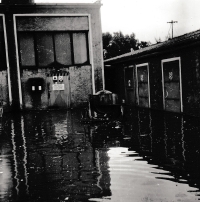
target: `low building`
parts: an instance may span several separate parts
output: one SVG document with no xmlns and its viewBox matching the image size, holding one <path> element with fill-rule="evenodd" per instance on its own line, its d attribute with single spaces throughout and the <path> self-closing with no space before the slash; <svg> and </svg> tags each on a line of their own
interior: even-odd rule
<svg viewBox="0 0 200 202">
<path fill-rule="evenodd" d="M 98 0 L 96 3 L 67 3 L 37 4 L 32 0 L 2 0 L 0 7 L 0 79 L 0 93 L 3 106 L 5 110 L 18 109 L 26 110 L 35 109 L 64 108 L 78 107 L 84 105 L 88 99 L 88 95 L 103 89 L 103 76 L 102 36 L 100 10 L 101 4 Z"/>
<path fill-rule="evenodd" d="M 128 104 L 152 109 L 163 110 L 200 116 L 200 30 L 198 30 L 193 32 L 180 36 L 164 42 L 160 43 L 135 51 L 112 58 L 104 61 L 105 70 L 105 88 L 119 94 L 121 99 L 125 99 Z"/>
</svg>

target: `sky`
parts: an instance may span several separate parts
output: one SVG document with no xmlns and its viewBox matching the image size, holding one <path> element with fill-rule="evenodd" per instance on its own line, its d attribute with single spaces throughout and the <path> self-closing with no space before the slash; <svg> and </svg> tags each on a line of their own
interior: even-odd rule
<svg viewBox="0 0 200 202">
<path fill-rule="evenodd" d="M 200 29 L 200 0 L 102 0 L 101 14 L 102 26 L 102 31 L 111 33 L 121 31 L 124 35 L 134 33 L 136 37 L 139 41 L 148 41 L 153 44 L 158 40 L 165 41 L 169 36 L 171 37 L 172 33 L 171 24 L 166 22 L 174 21 L 178 22 L 173 24 L 173 35 L 174 37 L 182 35 L 187 33 L 193 31 Z M 35 2 L 47 2 L 51 3 L 56 2 L 56 3 L 60 2 L 63 3 L 67 2 L 74 3 L 78 2 L 82 3 L 93 2 L 97 1 L 95 0 L 35 0 Z"/>
<path fill-rule="evenodd" d="M 178 23 L 174 23 L 173 27 L 174 37 L 193 31 L 200 29 L 200 0 L 122 0 L 102 0 L 103 5 L 101 9 L 102 27 L 103 32 L 108 32 L 122 31 L 122 33 L 127 34 L 135 33 L 136 37 L 139 41 L 149 41 L 154 44 L 157 41 L 154 39 L 161 39 L 163 42 L 169 34 L 172 35 L 171 24 L 166 22 L 174 21 L 178 21 Z"/>
</svg>

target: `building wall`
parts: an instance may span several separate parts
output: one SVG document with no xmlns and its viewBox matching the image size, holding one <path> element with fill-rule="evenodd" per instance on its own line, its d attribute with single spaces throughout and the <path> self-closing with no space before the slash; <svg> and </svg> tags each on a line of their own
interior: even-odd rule
<svg viewBox="0 0 200 202">
<path fill-rule="evenodd" d="M 0 14 L 0 103 L 1 107 L 3 105 L 6 111 L 9 107 L 9 106 L 11 98 L 11 91 L 9 85 L 8 87 L 8 83 L 10 83 L 10 74 L 9 63 L 7 55 L 7 42 L 5 26 L 5 16 Z"/>
<path fill-rule="evenodd" d="M 1 5 L 0 7 L 0 11 L 5 18 L 5 23 L 8 41 L 8 61 L 10 69 L 10 75 L 11 85 L 8 81 L 5 87 L 10 88 L 11 94 L 10 98 L 6 98 L 4 105 L 14 109 L 46 109 L 53 106 L 49 104 L 52 100 L 49 84 L 50 85 L 56 84 L 51 82 L 49 77 L 53 77 L 52 71 L 57 75 L 68 75 L 63 77 L 64 79 L 65 86 L 68 85 L 68 92 L 66 96 L 60 91 L 60 97 L 57 103 L 61 108 L 78 107 L 84 105 L 88 99 L 88 95 L 103 89 L 102 60 L 102 46 L 100 8 L 100 4 L 95 5 L 83 4 L 79 5 L 75 4 L 61 4 L 55 5 L 51 4 L 29 5 Z M 74 37 L 73 43 L 77 50 L 79 50 L 79 46 L 75 42 L 74 32 L 79 33 L 84 32 L 86 37 L 87 50 L 87 62 L 78 64 L 79 63 L 63 64 L 65 65 L 55 63 L 55 61 L 46 65 L 37 65 L 39 64 L 36 57 L 36 65 L 32 65 L 32 55 L 26 56 L 29 58 L 28 62 L 23 62 L 29 65 L 22 65 L 23 61 L 22 52 L 30 51 L 30 46 L 21 48 L 20 33 L 26 33 L 53 33 L 57 32 L 66 33 L 64 32 L 72 33 L 70 36 Z M 34 78 L 42 83 L 41 92 L 32 94 L 29 80 Z M 45 57 L 51 57 L 47 53 Z M 36 52 L 38 53 L 38 49 L 36 48 Z M 65 102 L 69 102 L 66 104 L 62 104 Z M 79 59 L 74 58 L 74 61 Z M 6 90 L 7 94 L 10 91 Z"/>
<path fill-rule="evenodd" d="M 200 116 L 200 79 L 199 75 L 200 71 L 200 51 L 198 46 L 191 46 L 186 48 L 172 49 L 167 52 L 161 52 L 152 54 L 145 57 L 136 57 L 131 60 L 119 63 L 113 64 L 112 67 L 116 71 L 120 65 L 124 69 L 131 65 L 133 66 L 133 83 L 137 83 L 136 74 L 136 66 L 142 64 L 147 63 L 149 67 L 149 72 L 150 94 L 150 105 L 148 108 L 159 110 L 163 110 L 175 112 L 181 112 L 172 107 L 169 109 L 164 108 L 163 84 L 162 69 L 162 61 L 170 60 L 176 58 L 180 58 L 180 65 L 181 73 L 180 77 L 181 81 L 180 83 L 182 87 L 181 96 L 182 94 L 182 112 L 189 115 Z M 136 89 L 131 99 L 126 96 L 126 101 L 128 104 L 131 100 L 131 104 L 138 106 L 137 98 Z M 109 68 L 105 67 L 105 77 L 106 75 L 105 81 L 109 80 L 108 75 L 108 69 Z M 108 84 L 108 81 L 106 84 L 106 89 L 111 88 Z M 114 74 L 120 75 L 122 71 L 119 71 Z M 116 85 L 117 93 L 121 94 Z M 126 85 L 123 85 L 124 90 L 126 90 Z M 113 80 L 117 80 L 117 77 L 114 77 Z M 137 85 L 134 85 L 135 90 L 137 87 Z M 115 88 L 113 85 L 112 89 Z"/>
<path fill-rule="evenodd" d="M 185 113 L 196 115 L 200 116 L 200 79 L 199 75 L 200 69 L 200 52 L 199 47 L 194 47 L 189 50 L 185 50 L 182 55 L 181 60 L 182 58 L 182 78 L 183 98 L 183 109 Z"/>
</svg>

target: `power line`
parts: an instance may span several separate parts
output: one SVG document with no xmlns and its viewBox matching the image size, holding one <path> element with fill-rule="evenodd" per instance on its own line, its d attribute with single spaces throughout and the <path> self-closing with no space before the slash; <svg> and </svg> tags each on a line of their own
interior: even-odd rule
<svg viewBox="0 0 200 202">
<path fill-rule="evenodd" d="M 172 29 L 172 39 L 173 37 L 173 25 L 174 23 L 178 23 L 178 21 L 174 21 L 172 20 L 169 22 L 166 23 L 171 23 Z"/>
</svg>

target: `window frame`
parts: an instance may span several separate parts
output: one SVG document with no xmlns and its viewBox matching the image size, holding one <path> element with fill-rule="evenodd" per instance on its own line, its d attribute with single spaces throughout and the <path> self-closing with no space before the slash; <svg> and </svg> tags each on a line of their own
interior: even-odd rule
<svg viewBox="0 0 200 202">
<path fill-rule="evenodd" d="M 162 85 L 163 101 L 163 109 L 165 110 L 166 105 L 165 104 L 164 86 L 164 77 L 163 64 L 169 62 L 178 61 L 179 63 L 179 85 L 180 95 L 179 93 L 180 97 L 180 111 L 182 114 L 183 110 L 183 104 L 182 89 L 182 80 L 181 65 L 181 57 L 175 57 L 173 58 L 162 59 L 161 61 L 161 65 L 162 77 Z"/>
<path fill-rule="evenodd" d="M 142 64 L 138 64 L 135 66 L 136 82 L 136 94 L 138 107 L 139 105 L 140 107 L 139 103 L 140 105 L 139 100 L 139 92 L 138 90 L 139 86 L 138 81 L 139 83 L 138 78 L 138 68 L 143 67 L 147 67 L 147 73 L 148 73 L 147 77 L 148 89 L 147 88 L 148 92 L 148 108 L 151 108 L 151 104 L 150 93 L 150 85 L 149 70 L 149 63 L 140 63 Z"/>
<path fill-rule="evenodd" d="M 85 65 L 90 65 L 89 43 L 88 37 L 89 35 L 89 31 L 87 30 L 82 30 L 80 31 L 31 31 L 18 31 L 17 33 L 18 51 L 20 53 L 19 56 L 19 60 L 20 68 L 27 69 L 31 69 L 46 68 L 59 66 L 66 67 L 75 66 L 79 67 Z M 40 66 L 39 63 L 38 59 L 37 42 L 36 35 L 39 33 L 47 33 L 51 34 L 53 42 L 53 54 L 54 62 L 48 65 L 44 66 Z M 59 34 L 65 33 L 69 33 L 70 38 L 71 54 L 71 59 L 72 63 L 69 65 L 65 65 L 58 62 L 57 63 L 56 54 L 55 48 L 56 50 L 55 43 L 55 36 L 57 33 L 61 33 Z M 35 65 L 26 66 L 28 65 L 22 65 L 22 59 L 20 51 L 21 50 L 20 43 L 20 34 L 23 33 L 31 33 L 33 37 L 34 43 L 35 64 Z M 73 34 L 75 33 L 81 33 L 85 34 L 86 44 L 86 53 L 87 61 L 83 63 L 77 64 L 75 62 L 75 54 L 73 44 Z"/>
</svg>

